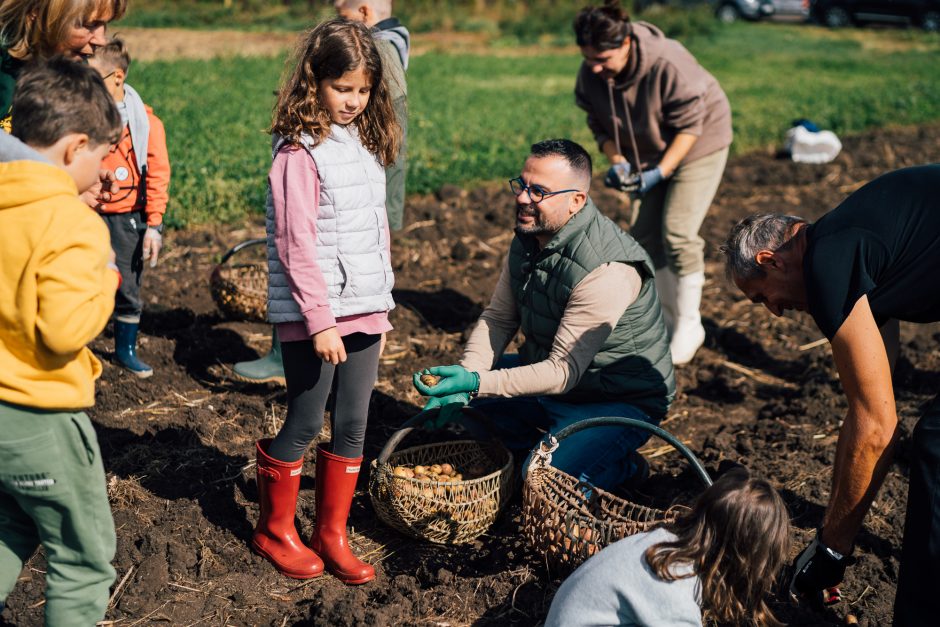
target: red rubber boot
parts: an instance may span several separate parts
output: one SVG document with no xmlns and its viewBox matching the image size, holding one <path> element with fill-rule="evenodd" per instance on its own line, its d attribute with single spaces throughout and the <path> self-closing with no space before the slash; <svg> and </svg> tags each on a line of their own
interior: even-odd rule
<svg viewBox="0 0 940 627">
<path fill-rule="evenodd" d="M 316 464 L 316 526 L 310 541 L 311 548 L 322 557 L 327 569 L 341 581 L 347 584 L 361 584 L 375 579 L 374 568 L 355 557 L 349 549 L 346 526 L 362 458 L 346 458 L 335 455 L 318 446 Z"/>
<path fill-rule="evenodd" d="M 260 515 L 252 539 L 252 548 L 272 563 L 278 571 L 287 576 L 298 579 L 308 579 L 321 575 L 324 569 L 324 563 L 310 548 L 303 543 L 295 527 L 295 516 L 303 458 L 294 462 L 283 462 L 270 457 L 265 452 L 272 440 L 267 439 L 256 442 L 257 475 L 260 509 Z"/>
</svg>

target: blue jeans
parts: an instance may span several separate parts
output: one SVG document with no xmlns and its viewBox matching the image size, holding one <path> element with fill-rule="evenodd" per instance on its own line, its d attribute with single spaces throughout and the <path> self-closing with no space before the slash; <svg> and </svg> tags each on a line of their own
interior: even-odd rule
<svg viewBox="0 0 940 627">
<path fill-rule="evenodd" d="M 654 425 L 659 423 L 636 406 L 623 402 L 574 403 L 560 401 L 548 396 L 534 397 L 476 399 L 470 405 L 488 416 L 491 424 L 485 424 L 463 416 L 459 422 L 475 437 L 497 439 L 513 452 L 527 454 L 542 440 L 546 433 L 556 433 L 567 426 L 588 418 L 616 416 L 634 418 Z M 586 429 L 563 440 L 552 456 L 552 465 L 584 482 L 608 490 L 631 478 L 638 468 L 631 453 L 648 441 L 650 433 L 639 429 L 615 426 Z M 497 368 L 506 368 L 518 364 L 518 355 L 506 355 L 497 364 Z"/>
</svg>

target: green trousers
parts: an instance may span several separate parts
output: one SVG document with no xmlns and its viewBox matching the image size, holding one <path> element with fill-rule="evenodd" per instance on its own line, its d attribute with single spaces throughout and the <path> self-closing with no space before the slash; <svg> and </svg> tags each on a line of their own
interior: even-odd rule
<svg viewBox="0 0 940 627">
<path fill-rule="evenodd" d="M 115 553 L 116 538 L 108 501 L 103 467 L 97 439 L 90 420 L 84 412 L 49 412 L 0 403 L 0 603 L 4 602 L 14 586 L 23 566 L 41 542 L 47 557 L 45 620 L 47 626 L 91 626 L 103 619 L 115 573 L 110 563 Z"/>
</svg>

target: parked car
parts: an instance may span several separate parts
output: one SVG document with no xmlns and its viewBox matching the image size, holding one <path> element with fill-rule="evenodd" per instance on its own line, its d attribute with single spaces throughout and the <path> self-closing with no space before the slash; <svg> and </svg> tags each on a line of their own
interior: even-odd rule
<svg viewBox="0 0 940 627">
<path fill-rule="evenodd" d="M 918 25 L 926 30 L 935 32 L 940 30 L 940 0 L 815 0 L 812 10 L 813 19 L 824 25 L 834 28 L 869 22 L 889 22 Z"/>
<path fill-rule="evenodd" d="M 774 7 L 774 16 L 781 18 L 798 18 L 806 22 L 810 17 L 810 0 L 772 0 Z"/>
<path fill-rule="evenodd" d="M 763 19 L 775 13 L 774 4 L 773 0 L 718 0 L 715 11 L 716 18 L 725 23 L 731 23 L 741 19 L 745 19 L 753 21 Z"/>
</svg>

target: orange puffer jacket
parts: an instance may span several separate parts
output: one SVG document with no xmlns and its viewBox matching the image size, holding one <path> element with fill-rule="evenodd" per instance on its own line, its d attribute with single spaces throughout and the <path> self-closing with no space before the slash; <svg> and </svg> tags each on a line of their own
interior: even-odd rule
<svg viewBox="0 0 940 627">
<path fill-rule="evenodd" d="M 161 224 L 166 210 L 171 169 L 166 144 L 165 130 L 162 121 L 155 115 L 150 106 L 145 106 L 150 127 L 149 132 L 146 176 L 142 179 L 134 153 L 129 127 L 125 124 L 120 141 L 111 150 L 101 166 L 114 172 L 116 182 L 112 189 L 112 201 L 103 204 L 98 210 L 102 213 L 124 213 L 145 209 L 148 226 L 156 226 Z"/>
</svg>

